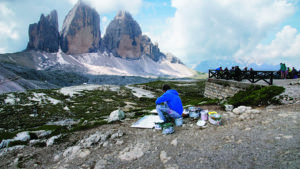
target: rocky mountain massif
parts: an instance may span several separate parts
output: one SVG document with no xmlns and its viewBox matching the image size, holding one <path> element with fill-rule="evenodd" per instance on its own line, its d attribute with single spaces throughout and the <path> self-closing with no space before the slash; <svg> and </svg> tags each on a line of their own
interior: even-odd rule
<svg viewBox="0 0 300 169">
<path fill-rule="evenodd" d="M 47 88 L 70 86 L 86 83 L 101 84 L 113 84 L 120 85 L 151 81 L 158 77 L 173 77 L 178 78 L 199 76 L 197 72 L 187 67 L 176 57 L 170 53 L 166 54 L 162 53 L 159 48 L 157 43 L 153 44 L 149 36 L 143 35 L 139 25 L 127 11 L 119 11 L 115 17 L 107 27 L 105 35 L 101 39 L 100 21 L 100 17 L 96 10 L 87 5 L 80 0 L 69 12 L 65 18 L 61 31 L 59 31 L 58 22 L 58 16 L 55 10 L 46 16 L 42 14 L 39 21 L 29 26 L 29 42 L 25 51 L 0 55 L 0 68 L 4 70 L 0 72 L 0 93 L 14 91 L 22 91 L 30 89 Z"/>
<path fill-rule="evenodd" d="M 60 47 L 63 52 L 70 55 L 88 53 L 100 51 L 102 52 L 105 50 L 117 57 L 126 58 L 139 58 L 144 54 L 146 55 L 155 61 L 166 58 L 166 55 L 159 51 L 158 44 L 153 44 L 148 36 L 142 35 L 142 31 L 138 23 L 133 18 L 129 12 L 123 11 L 119 11 L 115 17 L 110 23 L 107 28 L 103 39 L 101 38 L 100 21 L 100 17 L 96 10 L 85 4 L 80 0 L 69 12 L 64 21 L 62 28 L 59 34 L 57 12 L 54 10 L 46 17 L 42 14 L 39 22 L 29 25 L 29 40 L 27 49 L 35 49 L 53 53 L 58 52 Z"/>
</svg>

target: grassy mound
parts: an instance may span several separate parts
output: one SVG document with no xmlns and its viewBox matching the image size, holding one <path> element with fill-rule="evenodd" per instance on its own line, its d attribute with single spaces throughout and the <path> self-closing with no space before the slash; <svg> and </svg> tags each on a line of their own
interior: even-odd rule
<svg viewBox="0 0 300 169">
<path fill-rule="evenodd" d="M 252 85 L 244 91 L 240 91 L 233 96 L 233 97 L 229 99 L 228 104 L 234 105 L 234 107 L 237 107 L 241 105 L 250 106 L 268 105 L 271 104 L 280 104 L 280 103 L 279 99 L 277 99 L 274 97 L 284 92 L 285 90 L 285 88 L 280 86 L 267 86 L 269 87 L 258 86 Z"/>
</svg>

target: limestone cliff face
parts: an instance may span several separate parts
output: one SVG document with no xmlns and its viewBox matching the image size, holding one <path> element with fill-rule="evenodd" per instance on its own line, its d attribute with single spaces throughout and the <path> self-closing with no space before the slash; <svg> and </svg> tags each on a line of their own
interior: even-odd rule
<svg viewBox="0 0 300 169">
<path fill-rule="evenodd" d="M 96 52 L 100 47 L 101 40 L 100 23 L 100 17 L 96 10 L 79 1 L 68 14 L 65 19 L 63 25 L 62 30 L 60 34 L 61 38 L 60 44 L 62 51 L 68 54 L 79 54 L 92 52 Z"/>
<path fill-rule="evenodd" d="M 58 51 L 59 47 L 59 42 L 58 21 L 58 16 L 56 10 L 54 10 L 48 15 L 46 17 L 42 14 L 38 23 L 30 24 L 29 29 L 29 41 L 27 47 L 27 49 L 34 49 L 41 50 L 52 53 Z"/>
<path fill-rule="evenodd" d="M 178 58 L 172 54 L 170 53 L 168 53 L 164 56 L 172 63 L 183 64 L 183 62 Z"/>
<path fill-rule="evenodd" d="M 110 23 L 107 28 L 106 31 L 104 38 L 104 43 L 106 47 L 109 51 L 113 53 L 114 56 L 116 56 L 124 58 L 139 58 L 141 55 L 141 42 L 142 32 L 140 27 L 136 21 L 132 18 L 131 14 L 125 11 L 119 11 L 116 16 Z"/>
<path fill-rule="evenodd" d="M 158 45 L 157 43 L 153 44 L 151 41 L 151 40 L 147 35 L 143 35 L 141 41 L 142 52 L 146 54 L 153 60 L 157 62 L 160 58 L 164 56 L 164 54 L 160 52 L 160 48 L 159 50 Z"/>
</svg>

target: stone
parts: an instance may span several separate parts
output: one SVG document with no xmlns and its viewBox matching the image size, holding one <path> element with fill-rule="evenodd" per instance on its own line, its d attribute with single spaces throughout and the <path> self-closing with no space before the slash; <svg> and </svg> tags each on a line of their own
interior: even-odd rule
<svg viewBox="0 0 300 169">
<path fill-rule="evenodd" d="M 90 154 L 90 150 L 86 149 L 81 149 L 81 147 L 79 146 L 72 146 L 74 147 L 70 147 L 63 152 L 63 157 L 68 158 L 66 159 L 71 160 L 77 158 L 84 158 Z"/>
<path fill-rule="evenodd" d="M 123 132 L 119 130 L 118 132 L 111 135 L 111 139 L 113 139 L 118 138 L 123 136 Z"/>
<path fill-rule="evenodd" d="M 121 110 L 116 110 L 112 112 L 109 117 L 108 122 L 111 122 L 121 120 L 125 118 L 125 115 L 123 111 Z"/>
<path fill-rule="evenodd" d="M 70 10 L 64 21 L 60 34 L 61 38 L 60 43 L 61 50 L 67 54 L 80 54 L 84 53 L 97 52 L 100 48 L 101 39 L 100 24 L 100 17 L 96 10 L 87 5 L 81 1 L 78 1 L 76 5 Z"/>
<path fill-rule="evenodd" d="M 144 154 L 143 150 L 144 148 L 144 144 L 140 143 L 139 143 L 135 145 L 132 145 L 126 148 L 122 151 L 120 152 L 119 157 L 122 160 L 128 161 L 132 161 L 137 159 L 143 156 Z"/>
<path fill-rule="evenodd" d="M 233 105 L 225 105 L 225 111 L 229 112 L 233 112 L 232 111 L 234 107 Z"/>
<path fill-rule="evenodd" d="M 165 151 L 161 151 L 160 155 L 160 159 L 163 164 L 167 163 L 171 158 L 172 157 L 167 157 L 167 153 Z"/>
<path fill-rule="evenodd" d="M 61 135 L 57 135 L 59 136 L 54 136 L 48 139 L 46 143 L 47 146 L 52 146 L 54 143 L 55 139 L 59 138 Z"/>
<path fill-rule="evenodd" d="M 29 35 L 29 41 L 27 45 L 27 49 L 31 50 L 32 49 L 36 50 L 40 50 L 51 53 L 58 52 L 59 48 L 59 39 L 58 22 L 58 18 L 57 11 L 53 10 L 50 14 L 45 17 L 44 14 L 41 15 L 38 23 L 30 24 L 28 33 Z"/>
<path fill-rule="evenodd" d="M 251 110 L 253 108 L 244 106 L 240 106 L 238 107 L 234 109 L 233 108 L 233 113 L 237 115 L 239 115 L 247 111 L 247 110 Z"/>
<path fill-rule="evenodd" d="M 12 138 L 15 140 L 26 141 L 30 140 L 30 137 L 29 132 L 25 131 L 25 132 L 18 133 L 16 137 Z"/>
<path fill-rule="evenodd" d="M 13 139 L 8 139 L 6 140 L 2 140 L 2 142 L 0 144 L 0 150 L 2 148 L 6 148 L 8 146 L 9 142 L 14 141 Z"/>
<path fill-rule="evenodd" d="M 177 138 L 175 139 L 171 142 L 171 146 L 172 145 L 176 147 L 178 142 L 177 143 Z"/>
<path fill-rule="evenodd" d="M 118 57 L 135 59 L 141 57 L 141 43 L 142 33 L 141 29 L 139 25 L 133 18 L 129 12 L 125 11 L 118 11 L 117 15 L 114 18 L 109 24 L 106 30 L 106 32 L 103 39 L 106 49 L 110 51 L 114 56 Z"/>
<path fill-rule="evenodd" d="M 103 147 L 107 147 L 109 144 L 108 140 L 107 142 L 106 140 L 103 144 Z"/>
<path fill-rule="evenodd" d="M 100 140 L 102 135 L 100 133 L 96 133 L 92 135 L 85 139 L 79 141 L 79 144 L 81 147 L 88 148 L 95 144 L 97 144 Z"/>
</svg>

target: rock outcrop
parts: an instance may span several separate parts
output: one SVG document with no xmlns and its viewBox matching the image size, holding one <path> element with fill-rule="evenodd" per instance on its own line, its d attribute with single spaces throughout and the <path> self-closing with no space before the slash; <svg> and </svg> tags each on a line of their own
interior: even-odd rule
<svg viewBox="0 0 300 169">
<path fill-rule="evenodd" d="M 141 55 L 141 42 L 142 32 L 140 27 L 136 21 L 132 18 L 131 14 L 125 11 L 119 11 L 113 20 L 111 21 L 106 30 L 106 33 L 104 37 L 104 43 L 106 47 L 109 51 L 113 53 L 114 56 L 125 58 L 139 58 Z"/>
<path fill-rule="evenodd" d="M 58 22 L 58 18 L 57 11 L 55 10 L 45 17 L 44 14 L 42 14 L 38 23 L 30 24 L 29 29 L 29 41 L 27 47 L 27 49 L 41 50 L 52 53 L 58 51 L 59 47 L 59 39 Z"/>
<path fill-rule="evenodd" d="M 29 39 L 27 49 L 36 49 L 51 53 L 56 52 L 61 48 L 61 51 L 70 55 L 97 52 L 106 50 L 108 54 L 112 54 L 116 57 L 134 59 L 138 59 L 145 55 L 156 62 L 166 59 L 173 63 L 182 63 L 179 59 L 172 55 L 161 53 L 157 43 L 152 43 L 151 39 L 147 35 L 143 35 L 140 26 L 133 18 L 129 12 L 125 11 L 118 11 L 117 14 L 107 27 L 105 35 L 103 39 L 101 39 L 100 21 L 100 17 L 96 10 L 87 5 L 80 0 L 69 12 L 65 19 L 60 34 L 58 28 L 58 19 L 57 12 L 53 11 L 46 17 L 42 14 L 39 22 L 29 25 Z"/>
<path fill-rule="evenodd" d="M 141 39 L 141 48 L 142 52 L 146 54 L 153 60 L 157 62 L 162 56 L 163 56 L 165 55 L 161 53 L 157 43 L 153 44 L 151 41 L 151 40 L 147 35 L 143 35 Z"/>
<path fill-rule="evenodd" d="M 83 53 L 96 52 L 100 47 L 101 40 L 100 23 L 100 17 L 96 10 L 83 3 L 82 1 L 78 1 L 78 2 L 67 15 L 64 21 L 61 33 L 60 32 L 61 38 L 60 45 L 62 51 L 68 54 L 79 54 Z"/>
<path fill-rule="evenodd" d="M 183 62 L 178 58 L 172 54 L 170 53 L 168 53 L 164 56 L 172 63 L 183 64 Z"/>
</svg>

